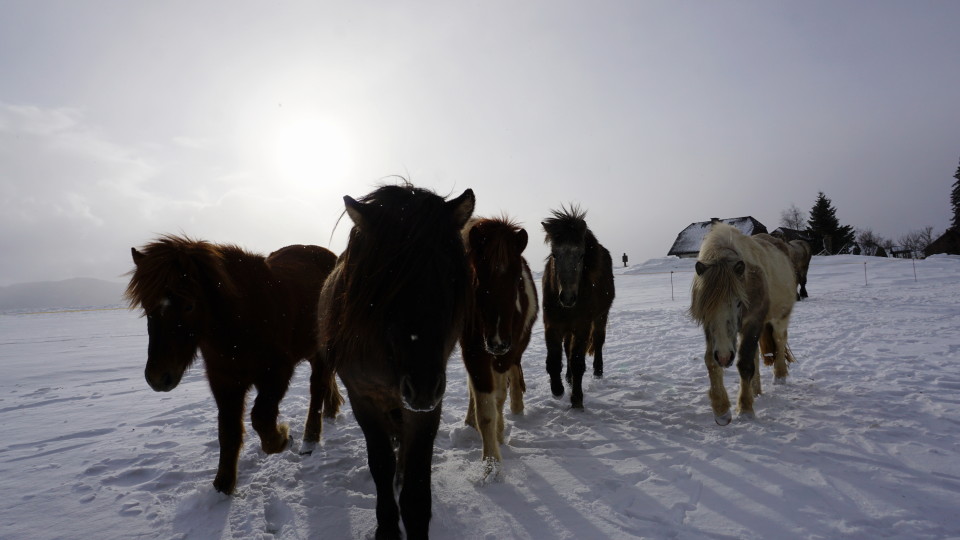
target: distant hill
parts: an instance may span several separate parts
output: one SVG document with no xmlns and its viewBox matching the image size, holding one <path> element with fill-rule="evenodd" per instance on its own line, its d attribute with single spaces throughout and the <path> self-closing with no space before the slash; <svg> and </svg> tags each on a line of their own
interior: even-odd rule
<svg viewBox="0 0 960 540">
<path fill-rule="evenodd" d="M 126 284 L 90 278 L 75 278 L 61 281 L 26 283 L 0 287 L 0 311 L 35 309 L 75 308 L 84 307 L 113 306 L 123 303 L 122 295 Z"/>
</svg>

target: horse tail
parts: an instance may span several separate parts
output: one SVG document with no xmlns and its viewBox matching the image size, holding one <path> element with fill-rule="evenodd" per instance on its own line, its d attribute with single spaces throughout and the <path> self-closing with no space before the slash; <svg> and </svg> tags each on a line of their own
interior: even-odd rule
<svg viewBox="0 0 960 540">
<path fill-rule="evenodd" d="M 765 365 L 773 365 L 776 353 L 776 343 L 773 334 L 773 326 L 768 322 L 759 336 L 759 343 L 760 353 Z M 783 343 L 784 355 L 788 364 L 797 361 L 787 343 Z"/>
</svg>

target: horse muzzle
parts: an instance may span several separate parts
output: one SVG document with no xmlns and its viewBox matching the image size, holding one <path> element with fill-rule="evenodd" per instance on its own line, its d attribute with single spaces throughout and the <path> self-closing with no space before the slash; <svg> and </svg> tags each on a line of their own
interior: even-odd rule
<svg viewBox="0 0 960 540">
<path fill-rule="evenodd" d="M 577 293 L 569 293 L 566 291 L 562 291 L 559 296 L 559 303 L 562 307 L 567 308 L 571 308 L 575 306 L 577 301 L 578 297 Z"/>
<path fill-rule="evenodd" d="M 170 372 L 151 373 L 151 370 L 147 369 L 145 372 L 145 378 L 148 384 L 154 391 L 161 392 L 168 392 L 177 387 L 183 374 L 177 375 Z"/>
<path fill-rule="evenodd" d="M 415 412 L 429 412 L 435 410 L 440 404 L 445 393 L 446 379 L 443 373 L 432 384 L 422 381 L 418 385 L 410 375 L 401 378 L 401 399 L 403 407 L 408 410 Z"/>
<path fill-rule="evenodd" d="M 736 354 L 732 351 L 726 354 L 722 355 L 717 351 L 714 351 L 714 359 L 722 368 L 726 368 L 730 367 L 733 363 Z"/>
<path fill-rule="evenodd" d="M 493 341 L 485 338 L 484 343 L 484 349 L 490 354 L 496 356 L 500 356 L 505 354 L 510 351 L 512 345 L 510 341 Z"/>
</svg>

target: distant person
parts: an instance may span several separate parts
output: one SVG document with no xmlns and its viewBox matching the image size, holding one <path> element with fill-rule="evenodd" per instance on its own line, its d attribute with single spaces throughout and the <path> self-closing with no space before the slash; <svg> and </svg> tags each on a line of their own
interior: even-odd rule
<svg viewBox="0 0 960 540">
<path fill-rule="evenodd" d="M 623 253 L 622 258 L 622 260 L 624 267 L 627 267 L 628 257 L 626 253 Z"/>
</svg>

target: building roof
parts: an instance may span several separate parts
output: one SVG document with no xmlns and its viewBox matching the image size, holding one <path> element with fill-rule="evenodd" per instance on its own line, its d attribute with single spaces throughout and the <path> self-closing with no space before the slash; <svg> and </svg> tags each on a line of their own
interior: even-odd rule
<svg viewBox="0 0 960 540">
<path fill-rule="evenodd" d="M 692 223 L 679 234 L 668 254 L 680 257 L 689 257 L 698 255 L 704 237 L 711 228 L 714 219 L 708 221 Z M 732 226 L 736 228 L 746 235 L 750 235 L 767 232 L 766 227 L 750 215 L 745 217 L 731 218 L 716 220 Z"/>
</svg>

